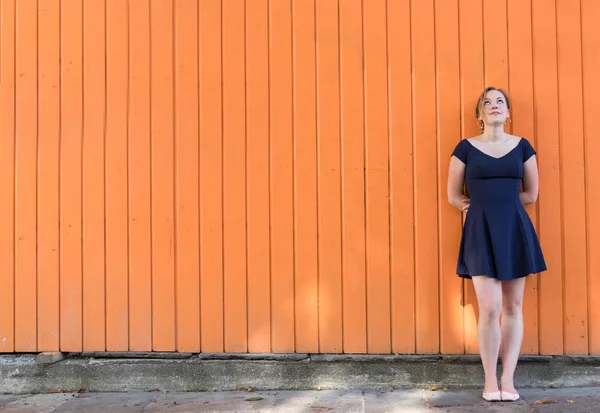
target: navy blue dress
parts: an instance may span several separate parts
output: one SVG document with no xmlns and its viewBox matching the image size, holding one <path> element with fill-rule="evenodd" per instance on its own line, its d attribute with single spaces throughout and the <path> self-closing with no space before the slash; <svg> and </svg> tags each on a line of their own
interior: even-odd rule
<svg viewBox="0 0 600 413">
<path fill-rule="evenodd" d="M 528 141 L 522 138 L 514 149 L 499 159 L 486 154 L 478 149 L 466 139 L 461 141 L 456 147 L 453 154 L 466 165 L 465 178 L 470 197 L 470 204 L 464 224 L 458 259 L 457 273 L 460 277 L 467 278 L 478 275 L 486 275 L 501 280 L 510 280 L 545 271 L 546 265 L 535 229 L 519 198 L 523 176 L 524 162 L 536 153 Z"/>
</svg>

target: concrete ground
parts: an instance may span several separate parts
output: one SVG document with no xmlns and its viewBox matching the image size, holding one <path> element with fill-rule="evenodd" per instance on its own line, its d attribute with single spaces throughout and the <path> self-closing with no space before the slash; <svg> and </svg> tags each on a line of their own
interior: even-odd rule
<svg viewBox="0 0 600 413">
<path fill-rule="evenodd" d="M 600 412 L 600 388 L 534 388 L 521 390 L 522 399 L 516 402 L 503 402 L 490 403 L 480 399 L 480 390 L 403 390 L 377 391 L 331 390 L 250 392 L 246 391 L 179 393 L 158 392 L 92 393 L 85 392 L 26 395 L 0 395 L 0 413 L 22 412 L 27 413 L 100 412 L 104 413 L 157 412 L 208 412 L 271 413 L 356 413 L 360 412 L 375 413 L 458 412 L 462 413 L 475 412 L 561 412 Z"/>
</svg>

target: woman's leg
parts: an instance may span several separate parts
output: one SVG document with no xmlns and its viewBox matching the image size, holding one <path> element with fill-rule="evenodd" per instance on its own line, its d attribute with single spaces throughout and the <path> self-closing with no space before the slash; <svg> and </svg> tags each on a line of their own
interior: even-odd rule
<svg viewBox="0 0 600 413">
<path fill-rule="evenodd" d="M 500 343 L 500 315 L 502 311 L 502 286 L 501 282 L 493 278 L 481 275 L 472 277 L 473 282 L 477 297 L 479 308 L 478 337 L 479 348 L 483 366 L 485 373 L 485 385 L 484 392 L 494 392 L 498 391 L 497 373 L 497 366 Z"/>
<path fill-rule="evenodd" d="M 501 332 L 502 352 L 502 373 L 501 384 L 502 390 L 511 393 L 518 393 L 514 387 L 514 375 L 521 347 L 523 335 L 523 321 L 522 306 L 525 283 L 525 277 L 514 280 L 506 281 L 502 281 L 503 303 Z"/>
</svg>

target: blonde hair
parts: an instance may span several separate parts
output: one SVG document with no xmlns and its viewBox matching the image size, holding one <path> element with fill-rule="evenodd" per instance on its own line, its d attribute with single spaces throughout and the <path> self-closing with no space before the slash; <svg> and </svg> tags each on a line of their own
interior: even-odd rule
<svg viewBox="0 0 600 413">
<path fill-rule="evenodd" d="M 507 92 L 500 88 L 495 87 L 491 86 L 484 89 L 484 90 L 480 95 L 477 101 L 475 111 L 475 115 L 477 120 L 479 121 L 483 106 L 483 104 L 488 92 L 495 90 L 499 92 L 505 97 L 507 109 L 511 110 L 511 100 Z M 483 133 L 485 127 L 483 122 L 481 122 L 480 127 L 480 131 Z"/>
</svg>

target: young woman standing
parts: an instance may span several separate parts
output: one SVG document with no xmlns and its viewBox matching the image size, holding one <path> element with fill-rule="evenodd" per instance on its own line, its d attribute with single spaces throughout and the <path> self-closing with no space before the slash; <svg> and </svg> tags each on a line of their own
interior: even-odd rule
<svg viewBox="0 0 600 413">
<path fill-rule="evenodd" d="M 520 399 L 514 385 L 514 374 L 518 359 L 523 335 L 522 304 L 526 275 L 546 271 L 546 265 L 535 230 L 523 206 L 536 201 L 538 194 L 538 172 L 534 148 L 526 139 L 508 134 L 503 129 L 510 116 L 510 99 L 503 90 L 488 86 L 479 97 L 476 109 L 476 116 L 481 128 L 481 135 L 461 141 L 455 148 L 450 161 L 448 181 L 448 198 L 450 203 L 460 210 L 467 213 L 463 230 L 458 260 L 457 273 L 460 277 L 472 279 L 479 304 L 478 341 L 485 377 L 485 385 L 482 397 L 489 401 L 512 401 Z M 502 349 L 502 375 L 499 388 L 496 369 L 500 346 Z"/>
</svg>

